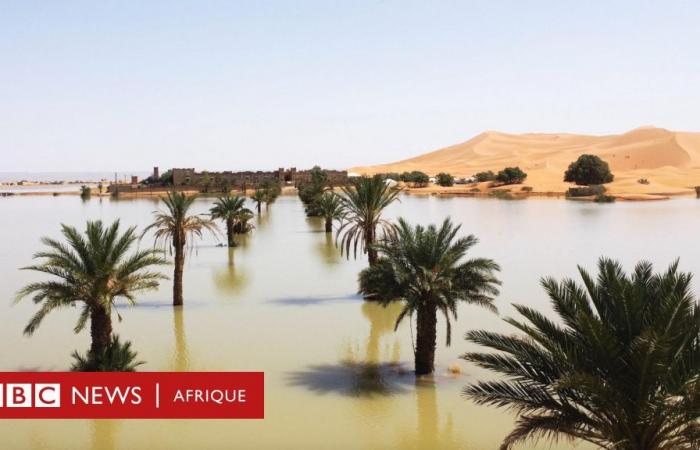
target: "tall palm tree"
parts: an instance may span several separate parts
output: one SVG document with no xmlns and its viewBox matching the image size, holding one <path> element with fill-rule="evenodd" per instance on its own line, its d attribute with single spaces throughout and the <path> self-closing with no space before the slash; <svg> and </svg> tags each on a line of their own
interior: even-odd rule
<svg viewBox="0 0 700 450">
<path fill-rule="evenodd" d="M 166 197 L 161 199 L 167 210 L 154 211 L 154 220 L 144 231 L 144 236 L 149 230 L 154 229 L 156 246 L 160 243 L 174 251 L 175 267 L 174 266 L 173 306 L 179 306 L 183 304 L 183 273 L 186 250 L 192 248 L 192 239 L 202 237 L 203 231 L 207 230 L 215 234 L 217 230 L 216 225 L 208 218 L 202 215 L 193 215 L 188 212 L 195 199 L 195 196 L 188 196 L 183 193 L 173 191 L 168 193 Z"/>
<path fill-rule="evenodd" d="M 218 198 L 210 210 L 211 219 L 219 219 L 224 221 L 226 225 L 228 245 L 230 247 L 236 247 L 234 237 L 236 225 L 244 217 L 252 213 L 249 209 L 245 207 L 245 198 L 238 196 L 233 197 L 228 194 Z"/>
<path fill-rule="evenodd" d="M 463 260 L 468 250 L 479 241 L 472 235 L 462 238 L 455 238 L 461 226 L 454 226 L 448 217 L 439 227 L 431 225 L 426 228 L 420 225 L 413 227 L 400 218 L 394 233 L 387 234 L 387 238 L 374 245 L 381 257 L 376 264 L 362 271 L 359 276 L 360 292 L 378 299 L 384 305 L 396 301 L 403 302 L 403 308 L 396 321 L 396 328 L 406 316 L 411 318 L 415 312 L 417 328 L 415 354 L 415 375 L 428 374 L 434 372 L 437 316 L 438 311 L 444 315 L 446 322 L 446 346 L 451 344 L 451 317 L 457 319 L 457 306 L 460 301 L 481 306 L 494 311 L 493 296 L 498 294 L 497 286 L 499 282 L 493 274 L 500 269 L 498 265 L 490 259 L 478 258 Z"/>
<path fill-rule="evenodd" d="M 51 275 L 52 280 L 30 283 L 18 292 L 17 300 L 30 296 L 35 303 L 42 305 L 23 330 L 26 335 L 32 335 L 48 313 L 56 309 L 82 304 L 80 315 L 74 330 L 78 334 L 90 321 L 91 343 L 89 354 L 96 360 L 102 357 L 112 341 L 112 311 L 116 301 L 122 298 L 133 305 L 137 293 L 158 288 L 160 280 L 167 277 L 149 269 L 153 266 L 166 264 L 160 253 L 153 249 L 128 252 L 138 238 L 134 226 L 121 233 L 118 219 L 106 228 L 101 221 L 87 222 L 85 233 L 81 234 L 75 227 L 62 225 L 62 233 L 67 243 L 46 237 L 42 238 L 42 243 L 48 248 L 35 254 L 34 258 L 44 262 L 22 268 Z"/>
<path fill-rule="evenodd" d="M 340 220 L 343 216 L 343 209 L 340 198 L 339 196 L 332 192 L 326 192 L 319 197 L 315 204 L 320 214 L 325 220 L 325 233 L 332 233 L 332 225 L 334 220 Z"/>
<path fill-rule="evenodd" d="M 679 272 L 677 260 L 664 273 L 654 274 L 652 264 L 639 262 L 631 275 L 626 274 L 617 262 L 602 257 L 598 263 L 597 280 L 579 266 L 583 286 L 568 278 L 560 282 L 547 277 L 541 281 L 557 316 L 555 320 L 527 306 L 513 305 L 525 320 L 505 319 L 524 335 L 501 334 L 485 331 L 474 331 L 467 334 L 467 340 L 498 351 L 498 353 L 466 353 L 463 358 L 500 374 L 499 381 L 480 382 L 465 387 L 465 394 L 478 403 L 510 408 L 518 413 L 516 425 L 500 447 L 508 450 L 517 443 L 530 439 L 563 437 L 588 441 L 603 449 L 628 450 L 645 450 L 698 449 L 700 445 L 700 307 L 690 291 L 691 274 Z"/>
<path fill-rule="evenodd" d="M 381 227 L 385 233 L 391 230 L 392 224 L 381 217 L 383 210 L 397 198 L 399 191 L 396 187 L 388 185 L 381 176 L 361 177 L 353 179 L 350 186 L 342 187 L 341 205 L 345 213 L 345 221 L 338 230 L 338 238 L 342 233 L 341 244 L 341 252 L 345 252 L 349 256 L 351 247 L 356 258 L 358 246 L 363 253 L 367 253 L 370 266 L 377 262 L 377 250 L 372 246 L 377 240 L 377 228 Z"/>
<path fill-rule="evenodd" d="M 265 203 L 268 198 L 268 193 L 263 189 L 256 189 L 250 197 L 250 198 L 256 205 L 258 215 L 262 214 L 261 213 L 261 207 L 263 203 Z"/>
</svg>

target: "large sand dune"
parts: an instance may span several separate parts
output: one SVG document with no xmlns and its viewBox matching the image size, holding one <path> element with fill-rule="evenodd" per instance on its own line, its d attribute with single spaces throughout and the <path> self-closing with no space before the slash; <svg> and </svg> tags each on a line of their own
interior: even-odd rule
<svg viewBox="0 0 700 450">
<path fill-rule="evenodd" d="M 583 154 L 596 154 L 608 162 L 616 180 L 607 186 L 610 192 L 616 194 L 681 194 L 694 192 L 693 186 L 700 185 L 700 133 L 676 132 L 654 127 L 643 127 L 618 135 L 596 136 L 568 134 L 511 134 L 489 131 L 481 134 L 465 142 L 409 159 L 383 165 L 351 168 L 350 172 L 366 174 L 420 170 L 432 175 L 441 172 L 447 172 L 460 177 L 468 177 L 479 171 L 490 170 L 497 171 L 507 166 L 519 166 L 529 174 L 525 184 L 540 192 L 564 192 L 571 185 L 563 182 L 563 174 L 569 164 Z M 639 184 L 638 179 L 646 178 L 650 184 Z"/>
</svg>

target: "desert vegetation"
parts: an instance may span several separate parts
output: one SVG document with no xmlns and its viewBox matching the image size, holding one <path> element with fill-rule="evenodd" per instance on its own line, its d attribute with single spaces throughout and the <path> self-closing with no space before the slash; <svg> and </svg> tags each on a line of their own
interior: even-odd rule
<svg viewBox="0 0 700 450">
<path fill-rule="evenodd" d="M 152 268 L 166 263 L 160 252 L 153 249 L 131 251 L 138 238 L 134 226 L 121 233 L 119 220 L 106 227 L 101 221 L 87 222 L 84 234 L 72 226 L 62 225 L 61 230 L 64 242 L 46 237 L 41 240 L 46 248 L 33 256 L 41 263 L 23 268 L 48 275 L 51 279 L 28 284 L 17 293 L 17 301 L 29 296 L 40 307 L 23 330 L 25 334 L 32 335 L 48 314 L 56 310 L 80 305 L 80 314 L 73 331 L 77 333 L 90 324 L 91 345 L 85 357 L 75 354 L 75 370 L 119 370 L 127 366 L 114 363 L 128 361 L 129 365 L 133 363 L 135 358 L 116 358 L 117 355 L 132 355 L 129 343 L 121 344 L 112 332 L 112 314 L 117 301 L 135 302 L 137 293 L 157 289 L 161 280 L 166 277 Z"/>
<path fill-rule="evenodd" d="M 400 175 L 400 180 L 410 185 L 410 186 L 418 188 L 427 186 L 430 180 L 429 176 L 425 173 L 420 171 L 414 171 L 410 172 L 405 172 Z"/>
<path fill-rule="evenodd" d="M 591 442 L 599 448 L 630 450 L 692 449 L 698 447 L 700 411 L 697 407 L 700 389 L 700 308 L 690 290 L 691 274 L 678 271 L 677 261 L 663 272 L 655 273 L 650 262 L 641 262 L 628 275 L 617 262 L 602 257 L 598 263 L 597 277 L 580 268 L 581 285 L 568 278 L 560 282 L 552 278 L 543 278 L 541 283 L 558 317 L 551 318 L 527 306 L 514 305 L 523 320 L 505 319 L 519 334 L 503 334 L 484 330 L 467 332 L 466 339 L 496 352 L 471 352 L 464 355 L 464 359 L 499 374 L 500 379 L 473 383 L 465 388 L 465 395 L 478 403 L 512 409 L 519 415 L 515 427 L 505 439 L 501 448 L 508 449 L 528 439 L 556 439 L 561 437 Z"/>
<path fill-rule="evenodd" d="M 496 181 L 500 183 L 505 185 L 514 184 L 520 184 L 527 178 L 527 174 L 520 169 L 520 167 L 507 167 L 500 171 L 499 171 L 495 178 Z"/>
<path fill-rule="evenodd" d="M 495 311 L 494 296 L 498 294 L 498 281 L 494 274 L 500 268 L 493 260 L 482 258 L 463 260 L 468 250 L 478 242 L 474 236 L 456 238 L 460 229 L 447 218 L 438 229 L 434 224 L 427 227 L 411 225 L 400 218 L 395 230 L 374 246 L 380 256 L 377 262 L 359 274 L 360 293 L 378 299 L 383 305 L 400 300 L 404 306 L 397 319 L 395 327 L 405 318 L 416 316 L 415 372 L 417 376 L 433 373 L 435 360 L 437 316 L 439 311 L 446 320 L 446 346 L 451 344 L 451 318 L 456 318 L 458 301 L 480 306 Z"/>
<path fill-rule="evenodd" d="M 436 175 L 436 184 L 446 187 L 452 186 L 455 184 L 455 180 L 453 176 L 449 173 L 441 172 Z"/>
<path fill-rule="evenodd" d="M 190 214 L 190 209 L 196 197 L 177 192 L 170 192 L 161 200 L 166 209 L 154 212 L 154 221 L 143 231 L 144 236 L 149 230 L 154 232 L 156 245 L 160 244 L 174 254 L 173 295 L 173 306 L 179 306 L 183 305 L 183 270 L 187 251 L 193 247 L 193 239 L 201 238 L 205 230 L 215 234 L 218 230 L 214 222 L 206 216 Z"/>
<path fill-rule="evenodd" d="M 247 223 L 252 215 L 252 211 L 245 207 L 245 197 L 225 195 L 217 199 L 210 211 L 210 215 L 213 220 L 221 220 L 225 223 L 227 234 L 227 243 L 229 247 L 236 247 L 234 235 L 248 232 L 251 226 Z"/>
<path fill-rule="evenodd" d="M 575 161 L 570 164 L 564 175 L 564 182 L 573 182 L 578 185 L 600 185 L 612 182 L 615 176 L 610 172 L 609 164 L 596 155 L 584 154 Z"/>
<path fill-rule="evenodd" d="M 377 233 L 378 229 L 385 235 L 392 231 L 393 224 L 382 217 L 383 210 L 397 199 L 400 190 L 387 184 L 381 176 L 361 177 L 353 180 L 350 186 L 343 187 L 340 199 L 345 219 L 339 228 L 338 233 L 341 251 L 349 257 L 351 250 L 356 259 L 358 249 L 363 253 L 367 253 L 370 266 L 376 264 L 378 258 L 376 249 L 374 245 L 378 239 Z"/>
</svg>

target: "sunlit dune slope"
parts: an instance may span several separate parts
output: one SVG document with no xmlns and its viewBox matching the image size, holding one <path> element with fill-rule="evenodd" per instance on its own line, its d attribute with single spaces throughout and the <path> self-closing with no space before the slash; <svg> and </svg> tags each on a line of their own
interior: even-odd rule
<svg viewBox="0 0 700 450">
<path fill-rule="evenodd" d="M 596 154 L 608 162 L 615 176 L 615 181 L 607 186 L 609 191 L 618 194 L 675 194 L 692 192 L 694 186 L 700 185 L 700 133 L 676 132 L 654 127 L 643 127 L 618 135 L 595 136 L 568 134 L 510 134 L 491 131 L 483 133 L 465 142 L 398 162 L 374 166 L 350 168 L 350 172 L 366 174 L 420 170 L 432 175 L 441 172 L 447 172 L 459 177 L 468 177 L 479 171 L 490 170 L 497 171 L 507 166 L 519 166 L 529 174 L 525 184 L 533 187 L 535 191 L 564 192 L 570 185 L 563 182 L 563 174 L 570 163 L 583 154 Z M 650 184 L 642 184 L 637 181 L 645 177 Z"/>
</svg>

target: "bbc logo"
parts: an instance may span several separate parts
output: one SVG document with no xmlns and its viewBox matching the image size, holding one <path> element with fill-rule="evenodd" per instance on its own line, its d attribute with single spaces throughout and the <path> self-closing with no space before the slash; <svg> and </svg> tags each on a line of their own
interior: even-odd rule
<svg viewBox="0 0 700 450">
<path fill-rule="evenodd" d="M 9 383 L 4 385 L 0 383 L 0 408 L 29 408 L 33 407 L 40 408 L 56 408 L 60 407 L 60 384 L 55 384 L 37 383 L 33 384 L 27 383 Z"/>
</svg>

